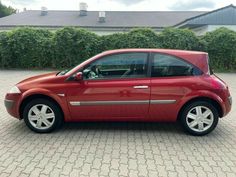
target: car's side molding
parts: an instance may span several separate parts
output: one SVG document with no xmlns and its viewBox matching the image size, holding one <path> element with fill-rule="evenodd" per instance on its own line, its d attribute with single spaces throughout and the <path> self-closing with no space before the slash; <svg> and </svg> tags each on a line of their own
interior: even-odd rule
<svg viewBox="0 0 236 177">
<path fill-rule="evenodd" d="M 71 100 L 70 105 L 75 106 L 84 106 L 101 105 L 122 105 L 139 104 L 171 104 L 176 102 L 176 100 L 130 100 L 126 101 L 72 101 Z"/>
<path fill-rule="evenodd" d="M 150 100 L 150 104 L 171 104 L 176 102 L 176 100 Z"/>
</svg>

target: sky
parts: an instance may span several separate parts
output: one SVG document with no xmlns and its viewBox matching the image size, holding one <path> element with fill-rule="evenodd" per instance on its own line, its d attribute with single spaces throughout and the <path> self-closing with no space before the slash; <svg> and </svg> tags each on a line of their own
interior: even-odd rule
<svg viewBox="0 0 236 177">
<path fill-rule="evenodd" d="M 28 10 L 39 10 L 43 6 L 48 8 L 48 10 L 79 10 L 79 2 L 86 2 L 88 5 L 88 10 L 111 11 L 153 11 L 184 10 L 211 10 L 223 7 L 232 4 L 236 5 L 236 0 L 1 0 L 3 4 L 13 7 L 22 11 L 24 7 Z"/>
</svg>

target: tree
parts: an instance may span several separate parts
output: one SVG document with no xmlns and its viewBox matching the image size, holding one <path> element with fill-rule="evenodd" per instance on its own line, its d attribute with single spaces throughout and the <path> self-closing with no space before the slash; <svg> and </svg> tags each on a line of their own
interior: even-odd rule
<svg viewBox="0 0 236 177">
<path fill-rule="evenodd" d="M 16 13 L 16 9 L 13 8 L 9 6 L 8 7 L 2 4 L 0 0 L 0 18 L 6 16 L 10 15 L 14 13 Z"/>
</svg>

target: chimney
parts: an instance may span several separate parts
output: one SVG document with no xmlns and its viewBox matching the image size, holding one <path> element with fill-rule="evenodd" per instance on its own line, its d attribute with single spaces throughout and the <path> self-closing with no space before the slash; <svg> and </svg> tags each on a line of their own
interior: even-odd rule
<svg viewBox="0 0 236 177">
<path fill-rule="evenodd" d="M 105 21 L 106 15 L 105 11 L 100 11 L 99 14 L 99 20 L 97 20 L 101 23 L 104 23 Z"/>
<path fill-rule="evenodd" d="M 41 16 L 46 16 L 48 13 L 48 9 L 45 7 L 41 7 Z"/>
<path fill-rule="evenodd" d="M 79 12 L 80 16 L 87 16 L 87 11 L 88 5 L 86 3 L 82 2 L 80 4 L 80 14 Z"/>
</svg>

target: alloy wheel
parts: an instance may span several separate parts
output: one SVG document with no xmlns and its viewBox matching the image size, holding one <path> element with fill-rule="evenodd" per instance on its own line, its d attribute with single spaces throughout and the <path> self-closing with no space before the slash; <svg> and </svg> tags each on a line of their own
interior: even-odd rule
<svg viewBox="0 0 236 177">
<path fill-rule="evenodd" d="M 197 106 L 195 107 L 194 107 L 187 113 L 186 120 L 188 127 L 192 130 L 196 132 L 203 132 L 209 129 L 212 125 L 214 121 L 214 116 L 212 111 L 208 108 L 204 106 Z"/>
<path fill-rule="evenodd" d="M 49 129 L 54 123 L 55 119 L 55 114 L 52 109 L 48 106 L 44 104 L 37 104 L 33 106 L 32 106 L 29 111 L 28 114 L 28 118 L 31 125 L 35 128 L 41 130 Z"/>
</svg>

